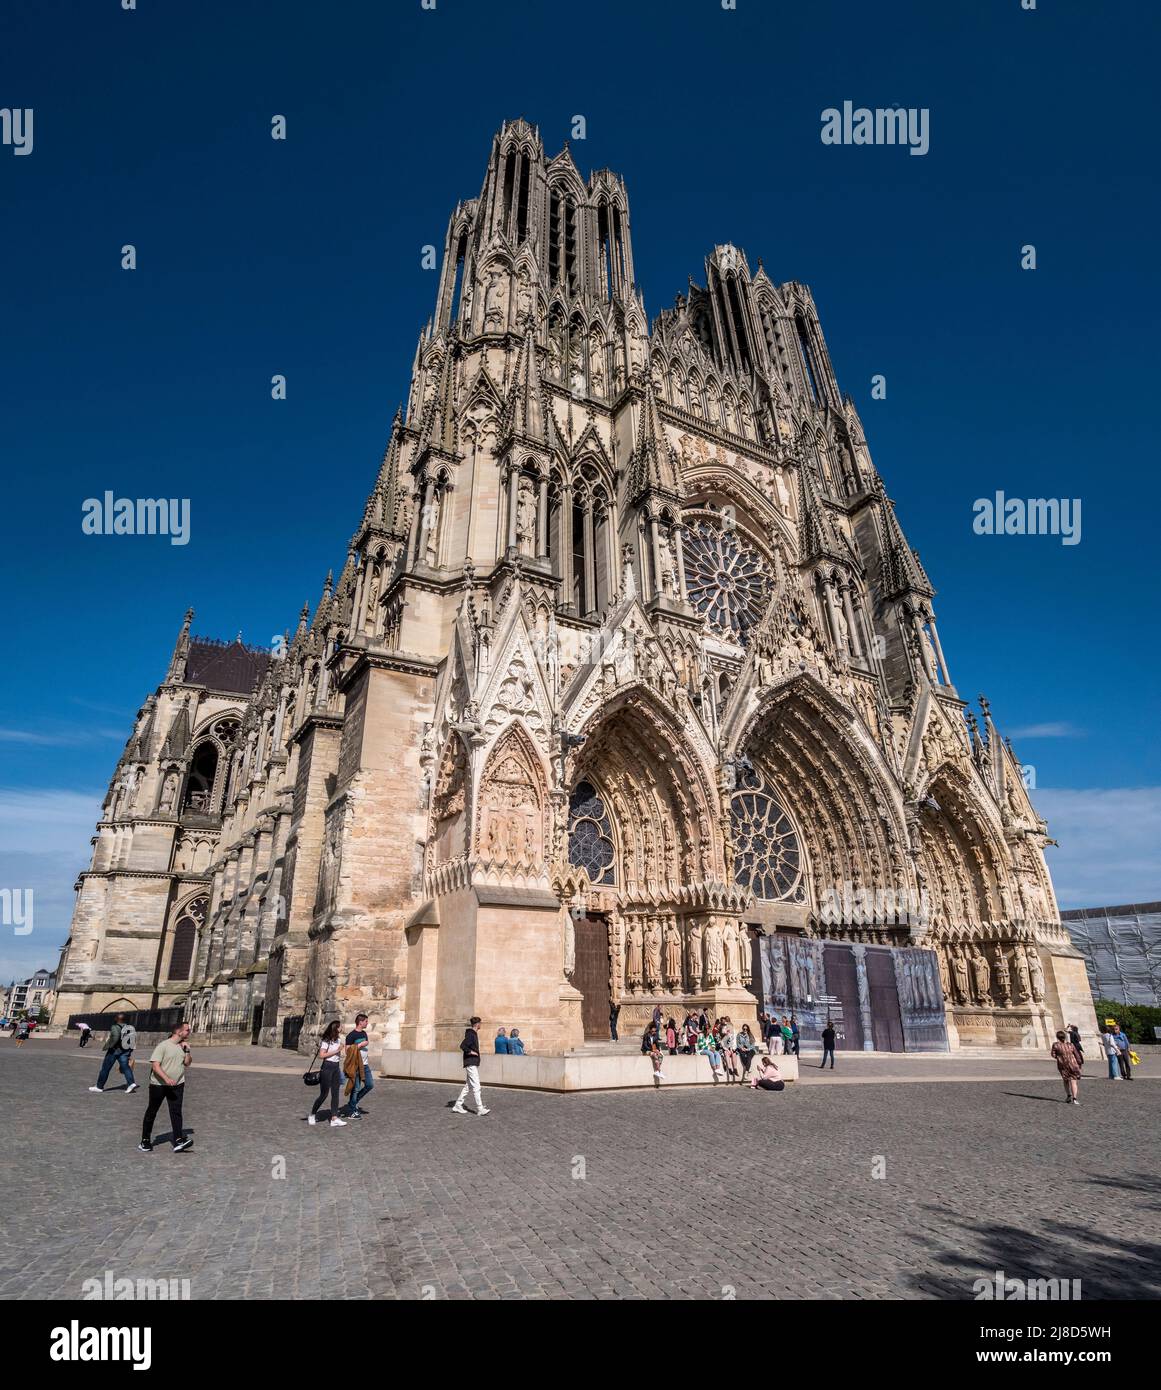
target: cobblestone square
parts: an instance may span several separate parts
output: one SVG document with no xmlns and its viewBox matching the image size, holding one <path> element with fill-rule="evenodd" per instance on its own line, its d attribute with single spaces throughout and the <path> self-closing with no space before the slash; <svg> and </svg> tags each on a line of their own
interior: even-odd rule
<svg viewBox="0 0 1161 1390">
<path fill-rule="evenodd" d="M 0 1297 L 78 1298 L 88 1277 L 190 1279 L 193 1299 L 336 1298 L 749 1298 L 964 1299 L 980 1277 L 1080 1278 L 1085 1299 L 1161 1297 L 1161 1184 L 1156 1165 L 1159 1089 L 1151 1079 L 1111 1085 L 1092 1067 L 1077 1110 L 1064 1105 L 1051 1063 L 996 1081 L 853 1081 L 858 1062 L 843 1069 L 845 1085 L 817 1075 L 777 1096 L 736 1087 L 561 1096 L 493 1090 L 486 1118 L 452 1116 L 449 1086 L 378 1081 L 365 1119 L 341 1129 L 306 1126 L 311 1093 L 300 1081 L 301 1058 L 248 1048 L 242 1061 L 201 1048 L 187 1086 L 186 1123 L 196 1145 L 186 1154 L 136 1152 L 145 1092 L 90 1094 L 100 1054 L 42 1039 L 20 1048 L 0 1042 L 4 1210 Z M 154 1137 L 168 1132 L 163 1108 Z"/>
</svg>

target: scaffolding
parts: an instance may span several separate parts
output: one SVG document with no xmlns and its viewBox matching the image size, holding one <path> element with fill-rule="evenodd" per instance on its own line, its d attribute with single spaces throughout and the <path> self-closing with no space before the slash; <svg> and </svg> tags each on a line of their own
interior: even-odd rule
<svg viewBox="0 0 1161 1390">
<path fill-rule="evenodd" d="M 1161 1006 L 1161 902 L 1147 904 L 1081 909 L 1062 912 L 1061 916 L 1074 944 L 1084 957 L 1094 997 L 1127 1004 Z"/>
</svg>

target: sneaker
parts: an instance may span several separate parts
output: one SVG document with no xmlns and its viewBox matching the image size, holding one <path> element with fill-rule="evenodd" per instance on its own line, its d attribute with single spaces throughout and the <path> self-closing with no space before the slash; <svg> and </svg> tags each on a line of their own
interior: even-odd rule
<svg viewBox="0 0 1161 1390">
<path fill-rule="evenodd" d="M 317 1118 L 315 1114 L 312 1114 L 307 1117 L 308 1124 L 313 1126 L 317 1124 Z"/>
<path fill-rule="evenodd" d="M 94 1085 L 89 1087 L 88 1090 L 95 1093 L 104 1093 L 104 1087 Z"/>
<path fill-rule="evenodd" d="M 663 1072 L 658 1072 L 655 1074 L 658 1081 L 665 1081 L 666 1079 Z"/>
<path fill-rule="evenodd" d="M 485 1107 L 480 1109 L 476 1112 L 478 1116 L 482 1116 L 486 1115 L 490 1113 L 490 1109 Z"/>
<path fill-rule="evenodd" d="M 150 1153 L 154 1149 L 151 1143 L 140 1142 L 137 1147 L 138 1151 L 145 1153 Z"/>
<path fill-rule="evenodd" d="M 450 1107 L 453 1113 L 464 1115 L 468 1113 L 461 1105 L 453 1104 Z"/>
<path fill-rule="evenodd" d="M 187 1137 L 183 1137 L 172 1145 L 172 1152 L 181 1152 L 190 1149 L 193 1145 L 193 1140 Z"/>
<path fill-rule="evenodd" d="M 134 1091 L 140 1088 L 138 1083 L 134 1082 L 126 1087 L 126 1094 L 132 1093 Z"/>
<path fill-rule="evenodd" d="M 1072 1103 L 1075 1105 L 1079 1105 L 1079 1101 L 1078 1099 L 1074 1099 Z"/>
<path fill-rule="evenodd" d="M 347 1121 L 335 1115 L 330 1121 L 330 1127 L 346 1127 Z"/>
</svg>

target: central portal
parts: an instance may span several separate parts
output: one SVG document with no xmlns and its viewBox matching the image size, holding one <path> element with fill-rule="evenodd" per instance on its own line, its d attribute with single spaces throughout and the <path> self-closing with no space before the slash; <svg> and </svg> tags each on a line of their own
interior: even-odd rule
<svg viewBox="0 0 1161 1390">
<path fill-rule="evenodd" d="M 610 1036 L 609 1020 L 610 1008 L 610 958 L 608 926 L 604 915 L 581 915 L 574 920 L 575 960 L 572 983 L 583 994 L 582 1011 L 582 1024 L 585 1041 L 608 1040 Z"/>
</svg>

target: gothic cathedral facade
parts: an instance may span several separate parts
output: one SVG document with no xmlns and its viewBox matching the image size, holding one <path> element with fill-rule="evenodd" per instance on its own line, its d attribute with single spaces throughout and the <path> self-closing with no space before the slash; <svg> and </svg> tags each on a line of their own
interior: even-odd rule
<svg viewBox="0 0 1161 1390">
<path fill-rule="evenodd" d="M 192 637 L 188 614 L 163 683 L 143 706 L 108 791 L 62 959 L 55 1022 L 76 1013 L 182 1004 L 195 1029 L 282 1042 L 285 1028 L 368 1011 L 388 1047 L 454 1049 L 469 1015 L 519 1027 L 535 1051 L 555 1054 L 604 1036 L 615 1005 L 625 1026 L 697 1005 L 740 1022 L 761 1007 L 797 1012 L 810 1029 L 837 1015 L 851 1046 L 1044 1047 L 1063 1022 L 1094 1028 L 1085 968 L 1062 925 L 1043 851 L 1048 835 L 984 700 L 977 717 L 950 680 L 925 569 L 907 544 L 851 401 L 839 392 L 810 289 L 775 281 L 731 244 L 715 247 L 698 284 L 649 325 L 635 274 L 626 183 L 607 169 L 582 178 L 568 149 L 549 159 L 535 128 L 518 119 L 495 136 L 481 193 L 450 217 L 434 316 L 419 338 L 410 387 L 340 575 L 274 652 Z"/>
</svg>

